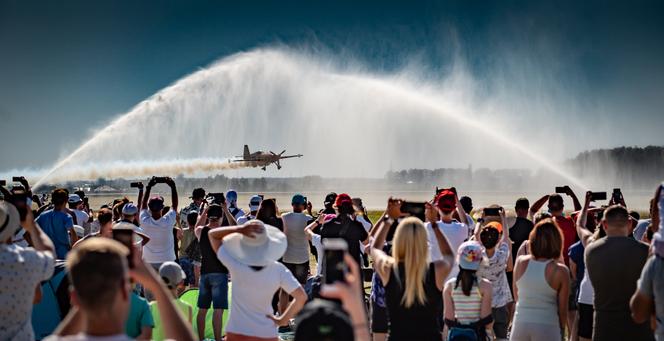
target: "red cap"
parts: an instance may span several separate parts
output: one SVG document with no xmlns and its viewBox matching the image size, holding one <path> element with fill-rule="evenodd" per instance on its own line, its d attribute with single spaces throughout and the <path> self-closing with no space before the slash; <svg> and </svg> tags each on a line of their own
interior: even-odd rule
<svg viewBox="0 0 664 341">
<path fill-rule="evenodd" d="M 352 201 L 351 197 L 347 194 L 346 193 L 342 193 L 337 196 L 335 202 L 335 206 L 339 207 L 343 205 L 343 204 L 347 204 L 352 205 Z"/>
<path fill-rule="evenodd" d="M 456 207 L 456 197 L 455 193 L 449 190 L 442 190 L 436 198 L 435 202 L 438 208 L 444 213 L 449 213 L 453 211 Z"/>
</svg>

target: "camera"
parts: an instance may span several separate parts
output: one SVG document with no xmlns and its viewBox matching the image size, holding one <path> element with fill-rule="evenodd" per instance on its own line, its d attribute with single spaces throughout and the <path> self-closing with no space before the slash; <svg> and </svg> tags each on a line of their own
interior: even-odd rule
<svg viewBox="0 0 664 341">
<path fill-rule="evenodd" d="M 12 181 L 15 182 L 21 182 L 23 179 L 23 177 L 19 176 L 14 176 L 13 178 L 12 176 Z"/>
<path fill-rule="evenodd" d="M 155 177 L 153 178 L 155 183 L 167 183 L 168 181 L 168 177 Z"/>
<path fill-rule="evenodd" d="M 348 244 L 344 239 L 338 238 L 323 239 L 324 256 L 325 262 L 324 264 L 325 268 L 325 284 L 331 284 L 338 281 L 345 281 L 345 274 L 347 271 L 344 256 L 348 249 Z"/>
<path fill-rule="evenodd" d="M 607 198 L 607 193 L 605 192 L 592 192 L 590 198 L 591 201 L 604 200 L 608 199 Z"/>
<path fill-rule="evenodd" d="M 141 188 L 143 186 L 142 182 L 132 182 L 131 184 L 130 182 L 130 187 L 133 188 Z"/>
<path fill-rule="evenodd" d="M 216 204 L 220 205 L 225 204 L 225 198 L 224 193 L 208 193 L 206 200 L 209 204 Z"/>
<path fill-rule="evenodd" d="M 0 180 L 0 186 L 6 186 L 6 180 Z"/>
<path fill-rule="evenodd" d="M 400 209 L 402 213 L 405 213 L 418 218 L 423 221 L 426 221 L 425 214 L 425 202 L 413 202 L 403 201 L 401 204 Z"/>
</svg>

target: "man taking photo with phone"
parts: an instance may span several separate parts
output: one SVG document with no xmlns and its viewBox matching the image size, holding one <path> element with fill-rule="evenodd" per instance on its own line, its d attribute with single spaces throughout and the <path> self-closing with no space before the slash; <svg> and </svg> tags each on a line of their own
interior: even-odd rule
<svg viewBox="0 0 664 341">
<path fill-rule="evenodd" d="M 170 261 L 175 261 L 174 240 L 174 236 L 172 230 L 177 218 L 178 198 L 177 190 L 174 181 L 168 177 L 163 178 L 153 177 L 149 182 L 146 188 L 146 192 L 143 198 L 142 208 L 139 218 L 141 227 L 145 233 L 149 237 L 151 242 L 143 248 L 143 259 L 157 271 L 163 262 Z M 150 197 L 151 190 L 157 183 L 163 183 L 168 185 L 171 189 L 171 206 L 168 212 L 162 215 L 162 210 L 164 207 L 164 199 L 160 196 L 156 196 Z"/>
</svg>

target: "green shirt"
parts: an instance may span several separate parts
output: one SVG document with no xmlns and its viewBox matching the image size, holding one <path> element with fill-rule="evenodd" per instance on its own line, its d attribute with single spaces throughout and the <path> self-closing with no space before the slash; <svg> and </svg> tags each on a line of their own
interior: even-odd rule
<svg viewBox="0 0 664 341">
<path fill-rule="evenodd" d="M 150 310 L 152 314 L 154 321 L 154 325 L 152 335 L 152 340 L 160 341 L 165 339 L 165 336 L 163 327 L 156 301 L 150 302 Z M 178 299 L 174 299 L 173 301 L 176 306 L 181 312 L 188 323 L 191 324 L 190 316 L 193 315 L 193 310 L 192 306 L 185 302 Z"/>
<path fill-rule="evenodd" d="M 132 291 L 130 299 L 130 308 L 127 320 L 125 326 L 125 330 L 127 335 L 132 338 L 137 338 L 141 333 L 141 329 L 144 327 L 154 327 L 154 323 L 148 302 L 143 298 Z"/>
</svg>

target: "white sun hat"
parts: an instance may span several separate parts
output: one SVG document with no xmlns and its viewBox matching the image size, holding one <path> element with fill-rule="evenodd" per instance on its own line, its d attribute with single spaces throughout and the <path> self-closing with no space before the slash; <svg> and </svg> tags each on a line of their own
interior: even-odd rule
<svg viewBox="0 0 664 341">
<path fill-rule="evenodd" d="M 266 266 L 282 257 L 287 249 L 287 242 L 285 234 L 275 227 L 265 224 L 258 220 L 250 220 L 242 226 L 254 224 L 259 225 L 264 227 L 262 233 L 255 233 L 254 238 L 248 237 L 239 233 L 234 233 L 224 237 L 222 246 L 228 253 L 232 257 L 240 263 L 251 266 Z"/>
<path fill-rule="evenodd" d="M 0 201 L 0 241 L 4 242 L 6 240 L 11 237 L 21 228 L 20 223 L 20 218 L 19 213 L 16 207 L 12 204 L 6 201 Z"/>
</svg>

